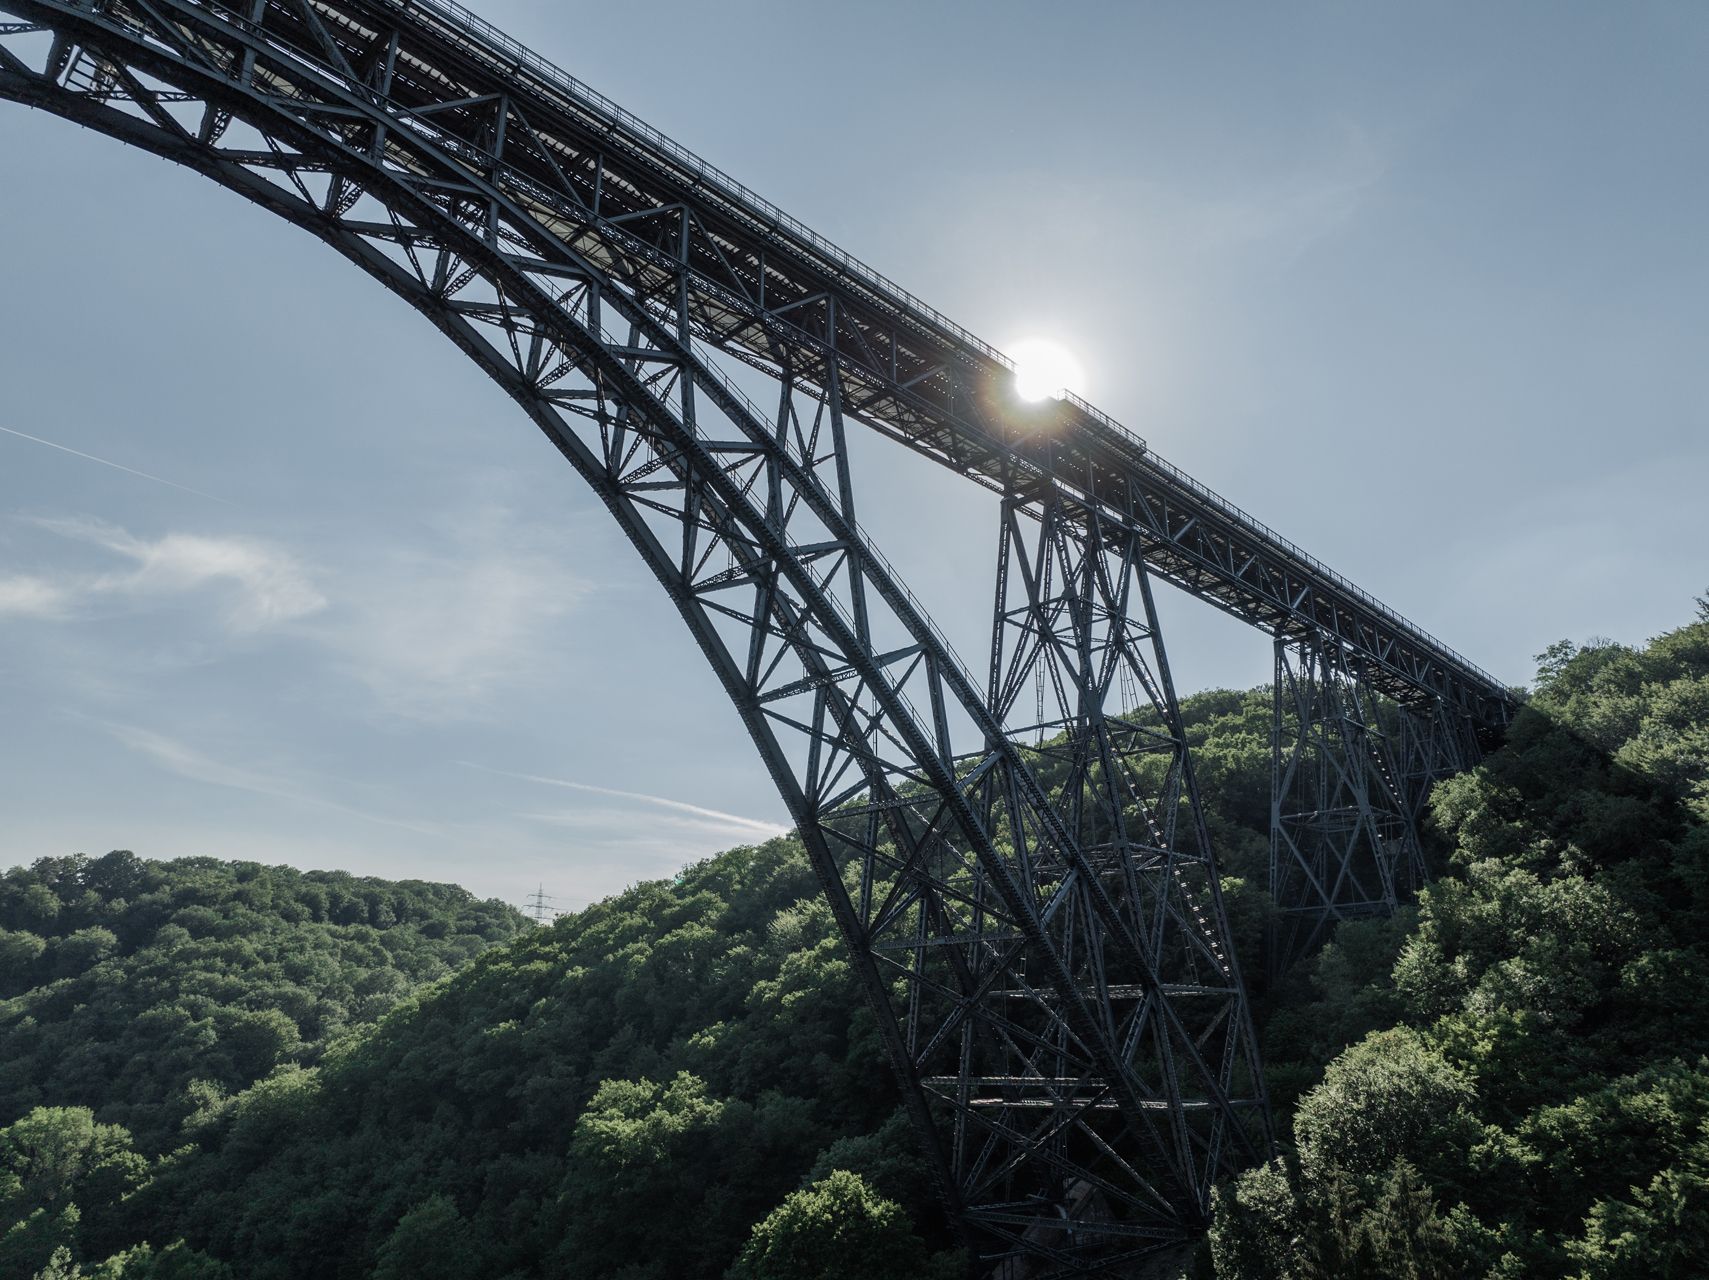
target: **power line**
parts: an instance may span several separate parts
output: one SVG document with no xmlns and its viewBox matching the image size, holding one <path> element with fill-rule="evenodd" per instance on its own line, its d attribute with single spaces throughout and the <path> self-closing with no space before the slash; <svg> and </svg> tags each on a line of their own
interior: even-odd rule
<svg viewBox="0 0 1709 1280">
<path fill-rule="evenodd" d="M 533 894 L 529 895 L 525 902 L 523 910 L 534 922 L 537 926 L 545 926 L 564 913 L 548 904 L 557 901 L 556 896 L 544 894 L 542 883 Z"/>
</svg>

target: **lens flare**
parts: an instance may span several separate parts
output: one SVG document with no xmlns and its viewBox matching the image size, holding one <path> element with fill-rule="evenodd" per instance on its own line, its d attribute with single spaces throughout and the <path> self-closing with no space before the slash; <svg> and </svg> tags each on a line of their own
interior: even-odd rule
<svg viewBox="0 0 1709 1280">
<path fill-rule="evenodd" d="M 1060 395 L 1064 390 L 1075 389 L 1083 386 L 1084 372 L 1075 357 L 1058 343 L 1043 338 L 1029 338 L 1011 345 L 1008 352 L 1014 362 L 1014 385 L 1016 396 L 1025 401 L 1036 402 Z"/>
</svg>

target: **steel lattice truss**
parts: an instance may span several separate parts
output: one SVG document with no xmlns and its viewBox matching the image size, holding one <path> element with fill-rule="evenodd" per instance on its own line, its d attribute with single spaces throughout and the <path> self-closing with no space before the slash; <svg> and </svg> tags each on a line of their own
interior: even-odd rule
<svg viewBox="0 0 1709 1280">
<path fill-rule="evenodd" d="M 985 1133 L 956 1131 L 957 1169 L 975 1149 L 979 1172 L 994 1153 L 1024 1140 L 1038 1145 L 1061 1171 L 1078 1233 L 1088 1239 L 1146 1214 L 1131 1198 L 1125 1166 L 1174 1169 L 1183 1180 L 1174 1193 L 1202 1206 L 1231 1153 L 1263 1149 L 1269 1141 L 1262 1080 L 1187 748 L 1138 536 L 1105 529 L 1096 515 L 1059 496 L 1044 497 L 1037 523 L 1023 517 L 1027 497 L 1015 491 L 1003 502 L 988 702 L 1012 742 L 1031 744 L 1024 756 L 1075 840 L 1081 859 L 1130 923 L 1139 954 L 1112 947 L 1089 900 L 1060 899 L 1045 921 L 1057 953 L 1066 956 L 1135 1071 L 1155 1095 L 1141 1160 L 1114 1127 L 1116 1108 L 1078 1063 L 1060 1025 L 1041 1024 L 1000 1077 L 946 1077 L 941 1084 L 964 1090 L 966 1118 Z M 1037 882 L 1068 882 L 1074 869 L 1036 854 L 1027 871 Z M 991 814 L 1014 810 L 994 777 L 986 796 Z M 1054 1243 L 1055 1233 L 1035 1224 L 1027 1243 Z M 1005 1142 L 973 1148 L 968 1138 L 1005 1135 Z M 1025 1009 L 1024 990 L 1001 993 L 1017 1009 Z M 1216 1080 L 1208 1097 L 1189 1082 L 1195 1078 Z"/>
<path fill-rule="evenodd" d="M 1333 925 L 1342 919 L 1390 913 L 1426 880 L 1426 867 L 1417 836 L 1418 806 L 1434 778 L 1409 777 L 1398 764 L 1391 732 L 1405 718 L 1409 740 L 1418 740 L 1417 717 L 1382 705 L 1338 647 L 1292 643 L 1277 639 L 1274 682 L 1271 894 L 1279 912 L 1267 957 L 1275 974 L 1320 944 Z"/>
<path fill-rule="evenodd" d="M 1398 773 L 1401 793 L 1408 805 L 1408 815 L 1416 832 L 1435 782 L 1473 767 L 1483 758 L 1484 748 L 1476 725 L 1466 716 L 1458 714 L 1444 703 L 1439 702 L 1420 708 L 1405 708 L 1398 711 Z"/>
<path fill-rule="evenodd" d="M 428 317 L 520 405 L 606 505 L 674 602 L 760 750 L 822 881 L 952 1215 L 993 1267 L 1026 1256 L 1034 1274 L 1119 1270 L 1203 1226 L 1212 1183 L 1268 1149 L 1268 1122 L 1249 1022 L 1151 597 L 1154 574 L 1359 674 L 1363 685 L 1405 705 L 1400 806 L 1410 824 L 1426 781 L 1467 760 L 1506 720 L 1510 701 L 1494 680 L 1157 458 L 1090 407 L 1068 399 L 1027 414 L 1003 397 L 1007 373 L 995 353 L 615 107 L 443 0 L 0 0 L 0 95 L 50 111 L 193 169 L 313 233 Z M 881 431 L 1004 495 L 991 663 L 982 680 L 965 669 L 858 525 L 845 434 L 855 422 Z"/>
</svg>

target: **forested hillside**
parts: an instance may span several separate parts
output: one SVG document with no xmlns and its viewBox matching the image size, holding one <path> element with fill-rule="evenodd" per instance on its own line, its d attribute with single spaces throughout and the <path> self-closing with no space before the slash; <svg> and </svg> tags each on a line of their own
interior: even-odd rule
<svg viewBox="0 0 1709 1280">
<path fill-rule="evenodd" d="M 205 1152 L 162 1172 L 155 1201 L 192 1240 L 261 1278 L 348 1275 L 719 1277 L 732 1262 L 753 1223 L 793 1190 L 838 1140 L 855 1140 L 825 1161 L 872 1174 L 876 1187 L 915 1206 L 927 1200 L 908 1131 L 888 1121 L 895 1104 L 885 1063 L 798 845 L 782 839 L 693 866 L 672 883 L 645 884 L 480 959 L 450 981 L 393 1012 L 373 1034 L 338 1047 L 317 1071 L 284 1072 L 229 1106 L 203 1135 Z M 421 1249 L 423 1235 L 457 1242 L 454 1255 Z M 437 1254 L 425 1273 L 396 1260 Z"/>
<path fill-rule="evenodd" d="M 204 858 L 151 862 L 122 851 L 103 856 L 50 858 L 0 875 L 0 1124 L 12 1125 L 0 1139 L 0 1217 L 0 1276 L 30 1276 L 39 1258 L 80 1233 L 47 1228 L 71 1204 L 95 1212 L 93 1256 L 129 1232 L 114 1222 L 119 1203 L 144 1175 L 149 1159 L 175 1146 L 208 1115 L 276 1069 L 312 1067 L 335 1038 L 374 1022 L 409 992 L 458 969 L 483 951 L 532 927 L 517 911 L 450 885 L 384 880 Z M 4 1231 L 27 1211 L 44 1211 L 29 1232 Z"/>
<path fill-rule="evenodd" d="M 1450 869 L 1395 925 L 1349 925 L 1317 965 L 1317 1003 L 1280 1008 L 1268 1026 L 1272 1057 L 1298 1056 L 1323 1038 L 1371 1032 L 1332 1061 L 1293 1117 L 1291 1147 L 1277 1163 L 1245 1175 L 1225 1201 L 1213 1238 L 1217 1274 L 1230 1277 L 1463 1277 L 1697 1278 L 1709 1273 L 1709 913 L 1709 608 L 1704 621 L 1660 637 L 1640 652 L 1604 642 L 1580 651 L 1564 643 L 1544 654 L 1535 694 L 1501 750 L 1475 771 L 1439 785 L 1431 806 Z"/>
<path fill-rule="evenodd" d="M 95 887 L 105 918 L 0 916 L 25 969 L 7 962 L 6 1066 L 7 1119 L 40 1104 L 0 1134 L 0 1222 L 19 1223 L 0 1243 L 0 1275 L 369 1280 L 676 1280 L 959 1275 L 873 1031 L 799 845 L 783 839 L 721 855 L 494 947 L 445 977 L 452 954 L 416 950 L 431 941 L 472 951 L 518 928 L 514 918 L 463 898 L 442 935 L 401 905 L 342 924 L 255 905 L 243 926 L 171 919 L 206 904 L 178 898 L 128 935 L 116 923 L 149 895 Z M 1197 1269 L 1223 1277 L 1700 1276 L 1709 1252 L 1709 692 L 1709 619 L 1634 650 L 1611 644 L 1551 648 L 1508 746 L 1434 796 L 1431 839 L 1441 878 L 1397 920 L 1350 923 L 1280 990 L 1255 993 L 1284 1142 L 1281 1158 L 1223 1191 L 1219 1220 Z M 1269 768 L 1269 696 L 1266 692 L 1200 694 L 1185 706 L 1247 974 L 1261 974 Z M 6 890 L 67 912 L 101 861 L 11 873 Z M 112 1009 L 182 1004 L 198 1034 L 142 1036 Z M 269 1049 L 237 1062 L 250 1024 L 235 1015 L 279 1014 Z M 170 863 L 233 889 L 260 868 Z M 341 958 L 311 983 L 291 967 L 298 949 Z M 70 940 L 98 927 L 114 936 L 88 964 Z M 338 969 L 345 954 L 368 956 L 393 985 Z M 324 929 L 326 942 L 268 943 L 279 930 Z"/>
</svg>

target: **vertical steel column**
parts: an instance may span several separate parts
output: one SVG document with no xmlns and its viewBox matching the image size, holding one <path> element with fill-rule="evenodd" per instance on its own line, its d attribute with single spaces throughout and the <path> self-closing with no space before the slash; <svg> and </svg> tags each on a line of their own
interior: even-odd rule
<svg viewBox="0 0 1709 1280">
<path fill-rule="evenodd" d="M 1267 947 L 1270 976 L 1279 978 L 1295 961 L 1319 947 L 1340 919 L 1390 913 L 1425 881 L 1425 868 L 1415 826 L 1420 802 L 1396 760 L 1384 712 L 1340 646 L 1326 639 L 1294 641 L 1276 640 L 1272 740 L 1271 894 L 1277 911 Z"/>
<path fill-rule="evenodd" d="M 1023 1128 L 1023 1107 L 1047 1108 L 1024 1125 L 1052 1147 L 1052 1157 L 1030 1167 L 1051 1172 L 1048 1182 L 1012 1191 L 1052 1203 L 1063 1218 L 1061 1245 L 1103 1231 L 1117 1237 L 1135 1217 L 1135 1164 L 1148 1196 L 1168 1196 L 1187 1220 L 1207 1220 L 1211 1185 L 1237 1167 L 1242 1152 L 1269 1148 L 1269 1117 L 1252 1028 L 1146 570 L 1136 538 L 1051 492 L 1036 524 L 1022 513 L 1039 495 L 1008 493 L 1002 508 L 989 692 L 993 715 L 1024 752 L 1106 895 L 1117 903 L 1144 955 L 1125 955 L 1090 913 L 1071 868 L 1038 858 L 1031 867 L 1056 947 L 1125 1055 L 1125 1065 L 1158 1099 L 1150 1141 L 1136 1149 L 1096 1082 L 1075 1071 L 1069 1028 L 1041 1024 L 1012 1039 L 1004 1082 L 982 1081 L 978 1093 L 1006 1130 Z M 996 993 L 1018 1011 L 1027 1007 L 1019 990 Z M 1048 1102 L 1037 1087 L 1052 1077 L 1061 1082 Z M 1053 1229 L 1035 1224 L 1034 1238 Z"/>
</svg>

